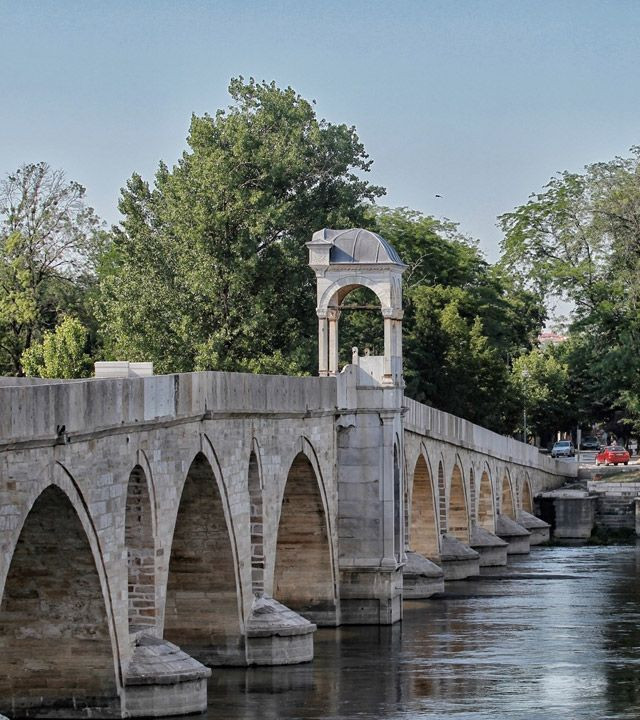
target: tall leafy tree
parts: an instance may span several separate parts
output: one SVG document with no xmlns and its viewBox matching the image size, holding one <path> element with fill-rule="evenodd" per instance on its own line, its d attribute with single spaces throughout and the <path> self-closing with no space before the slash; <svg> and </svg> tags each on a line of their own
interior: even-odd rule
<svg viewBox="0 0 640 720">
<path fill-rule="evenodd" d="M 610 422 L 620 411 L 629 423 L 640 423 L 637 411 L 640 386 L 640 148 L 632 148 L 630 156 L 588 166 L 583 173 L 563 173 L 552 179 L 542 193 L 532 196 L 527 203 L 502 216 L 501 221 L 505 233 L 503 263 L 509 272 L 517 274 L 547 301 L 551 295 L 561 295 L 575 306 L 570 331 L 571 340 L 563 349 L 570 372 L 569 388 L 573 399 L 573 422 Z"/>
<path fill-rule="evenodd" d="M 544 320 L 544 311 L 535 293 L 520 287 L 501 269 L 492 267 L 484 260 L 476 244 L 459 233 L 454 223 L 438 220 L 405 208 L 377 208 L 371 212 L 367 224 L 393 244 L 408 267 L 404 275 L 404 339 L 405 377 L 409 396 L 501 431 L 512 430 L 514 412 L 509 395 L 509 368 L 513 358 L 531 347 Z M 342 360 L 346 362 L 352 345 L 381 352 L 383 345 L 383 328 L 377 310 L 355 310 L 343 314 L 340 321 Z M 347 303 L 356 305 L 375 304 L 375 300 L 360 291 L 349 296 Z"/>
<path fill-rule="evenodd" d="M 90 281 L 91 270 L 100 242 L 100 224 L 93 210 L 85 204 L 83 187 L 76 182 L 67 181 L 62 171 L 52 169 L 43 162 L 24 165 L 4 178 L 0 185 L 0 372 L 22 375 L 21 356 L 44 331 L 54 326 L 60 314 L 71 310 L 82 311 L 84 294 Z"/>
<path fill-rule="evenodd" d="M 234 104 L 212 116 L 193 117 L 187 141 L 189 148 L 171 170 L 161 163 L 152 188 L 137 174 L 129 180 L 119 203 L 123 221 L 115 233 L 113 247 L 101 266 L 101 295 L 98 310 L 109 353 L 133 359 L 154 360 L 158 372 L 212 369 L 294 372 L 314 372 L 316 327 L 313 278 L 307 267 L 305 243 L 318 228 L 361 225 L 366 205 L 384 192 L 363 179 L 371 163 L 353 128 L 318 119 L 313 105 L 289 88 L 237 78 L 228 87 Z"/>
</svg>

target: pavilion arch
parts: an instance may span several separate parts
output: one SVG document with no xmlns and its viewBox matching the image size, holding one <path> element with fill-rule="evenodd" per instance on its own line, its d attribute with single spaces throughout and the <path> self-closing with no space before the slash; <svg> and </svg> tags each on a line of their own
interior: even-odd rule
<svg viewBox="0 0 640 720">
<path fill-rule="evenodd" d="M 244 649 L 241 625 L 241 610 L 236 543 L 229 517 L 228 500 L 217 460 L 206 435 L 200 451 L 193 458 L 185 478 L 175 520 L 168 571 L 164 623 L 164 635 L 169 641 L 174 642 L 206 664 L 215 665 L 243 661 Z"/>
<path fill-rule="evenodd" d="M 371 290 L 376 296 L 380 302 L 381 308 L 388 307 L 390 303 L 390 299 L 381 293 L 381 288 L 379 283 L 375 281 L 372 277 L 364 275 L 352 275 L 335 281 L 324 291 L 318 304 L 318 309 L 325 311 L 332 307 L 337 308 L 351 292 L 361 287 Z"/>
<path fill-rule="evenodd" d="M 3 671 L 0 676 L 0 711 L 15 713 L 36 708 L 45 713 L 47 708 L 72 711 L 85 708 L 120 714 L 121 668 L 109 587 L 96 531 L 78 487 L 66 468 L 57 464 L 53 472 L 54 482 L 40 487 L 25 513 L 9 566 L 0 605 L 0 655 L 3 660 Z"/>
<path fill-rule="evenodd" d="M 515 499 L 511 482 L 509 471 L 506 469 L 502 480 L 500 498 L 500 514 L 515 521 L 516 513 Z"/>
<path fill-rule="evenodd" d="M 449 503 L 447 517 L 447 532 L 452 535 L 462 542 L 468 544 L 470 539 L 470 530 L 469 515 L 467 495 L 460 458 L 456 455 L 456 461 L 452 470 L 449 487 Z"/>
<path fill-rule="evenodd" d="M 130 633 L 155 627 L 157 618 L 156 595 L 156 573 L 155 562 L 156 556 L 155 539 L 156 535 L 155 514 L 150 478 L 140 464 L 136 464 L 129 475 L 127 486 L 127 495 L 125 517 L 125 545 L 127 552 L 128 584 L 128 617 Z"/>
<path fill-rule="evenodd" d="M 421 445 L 421 449 L 411 474 L 412 482 L 409 519 L 410 526 L 409 537 L 412 550 L 426 557 L 437 558 L 440 552 L 440 530 L 438 512 L 438 494 L 425 448 Z"/>
<path fill-rule="evenodd" d="M 260 447 L 255 437 L 252 442 L 247 473 L 250 514 L 251 572 L 252 591 L 255 596 L 261 596 L 264 592 L 264 569 L 265 565 L 264 548 L 263 484 L 263 479 Z"/>
<path fill-rule="evenodd" d="M 495 495 L 489 466 L 486 463 L 483 468 L 477 493 L 477 522 L 480 527 L 490 532 L 495 533 Z"/>
<path fill-rule="evenodd" d="M 273 584 L 273 598 L 317 624 L 333 625 L 336 621 L 337 596 L 331 528 L 325 492 L 315 451 L 306 438 L 300 438 L 295 449 L 295 455 L 289 467 L 283 493 L 278 526 Z"/>
<path fill-rule="evenodd" d="M 529 474 L 525 473 L 522 481 L 521 492 L 521 509 L 533 515 L 533 496 Z"/>
</svg>

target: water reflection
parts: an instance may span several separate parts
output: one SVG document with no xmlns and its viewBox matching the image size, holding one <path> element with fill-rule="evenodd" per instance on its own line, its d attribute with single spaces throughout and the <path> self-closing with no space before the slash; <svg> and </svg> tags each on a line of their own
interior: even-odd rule
<svg viewBox="0 0 640 720">
<path fill-rule="evenodd" d="M 259 720 L 328 718 L 332 720 L 392 718 L 412 719 L 433 718 L 526 720 L 553 717 L 590 720 L 640 718 L 640 583 L 639 578 L 640 549 L 625 547 L 539 549 L 478 581 L 458 583 L 443 599 L 406 602 L 404 623 L 389 627 L 348 627 L 320 630 L 316 635 L 316 659 L 310 665 L 275 668 L 215 670 L 210 685 L 208 718 Z"/>
</svg>

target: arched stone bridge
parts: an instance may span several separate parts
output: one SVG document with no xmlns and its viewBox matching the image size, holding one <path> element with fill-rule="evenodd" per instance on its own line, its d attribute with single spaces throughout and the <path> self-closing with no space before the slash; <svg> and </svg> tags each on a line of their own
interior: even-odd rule
<svg viewBox="0 0 640 720">
<path fill-rule="evenodd" d="M 209 372 L 163 376 L 68 381 L 0 379 L 0 711 L 11 717 L 133 717 L 170 715 L 201 711 L 206 705 L 206 685 L 211 666 L 292 663 L 312 660 L 314 627 L 354 623 L 388 624 L 401 620 L 403 594 L 422 598 L 441 588 L 443 580 L 477 573 L 479 564 L 506 562 L 506 550 L 519 551 L 528 532 L 515 520 L 527 521 L 535 494 L 562 483 L 571 466 L 540 455 L 535 449 L 404 397 L 402 377 L 400 260 L 390 251 L 371 253 L 368 236 L 341 234 L 340 262 L 330 260 L 337 239 L 325 234 L 311 242 L 312 265 L 318 275 L 321 378 L 300 378 Z M 357 357 L 338 373 L 337 354 L 339 303 L 351 288 L 368 283 L 377 290 L 385 319 L 385 357 Z"/>
<path fill-rule="evenodd" d="M 154 705 L 148 693 L 162 692 L 165 711 L 184 711 L 199 703 L 207 672 L 170 653 L 166 665 L 184 663 L 183 675 L 150 665 L 149 636 L 166 639 L 209 665 L 290 662 L 308 659 L 312 625 L 261 597 L 272 598 L 314 623 L 393 622 L 401 617 L 403 544 L 396 545 L 400 533 L 410 548 L 438 561 L 446 532 L 469 543 L 469 530 L 475 522 L 493 532 L 499 511 L 514 518 L 518 508 L 529 509 L 536 492 L 558 484 L 565 472 L 561 464 L 539 455 L 536 450 L 405 398 L 404 452 L 406 511 L 391 510 L 391 526 L 385 529 L 386 503 L 379 481 L 383 447 L 375 435 L 385 428 L 384 409 L 369 413 L 371 443 L 365 442 L 371 476 L 363 487 L 349 475 L 352 460 L 360 464 L 361 448 L 348 440 L 358 413 L 338 406 L 338 382 L 346 385 L 359 368 L 352 366 L 339 378 L 291 378 L 212 373 L 0 387 L 0 406 L 11 409 L 0 417 L 0 696 L 4 713 L 19 715 L 37 696 L 61 702 L 77 691 L 87 705 L 117 716 L 122 709 L 133 716 Z"/>
</svg>

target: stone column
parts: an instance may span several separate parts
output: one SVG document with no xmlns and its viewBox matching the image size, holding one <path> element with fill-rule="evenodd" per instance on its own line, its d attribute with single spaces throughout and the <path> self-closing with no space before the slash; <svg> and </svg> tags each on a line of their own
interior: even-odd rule
<svg viewBox="0 0 640 720">
<path fill-rule="evenodd" d="M 338 324 L 340 315 L 340 311 L 337 307 L 327 309 L 328 327 L 329 330 L 328 335 L 328 375 L 334 376 L 338 374 L 339 363 L 338 356 L 339 349 L 338 332 Z"/>
<path fill-rule="evenodd" d="M 324 377 L 329 374 L 328 362 L 329 356 L 328 324 L 326 311 L 319 311 L 317 313 L 319 322 L 318 325 L 319 371 L 319 376 Z"/>
<path fill-rule="evenodd" d="M 400 383 L 402 376 L 402 325 L 403 311 L 395 308 L 383 308 L 382 312 L 384 320 L 384 384 L 392 385 Z"/>
</svg>

